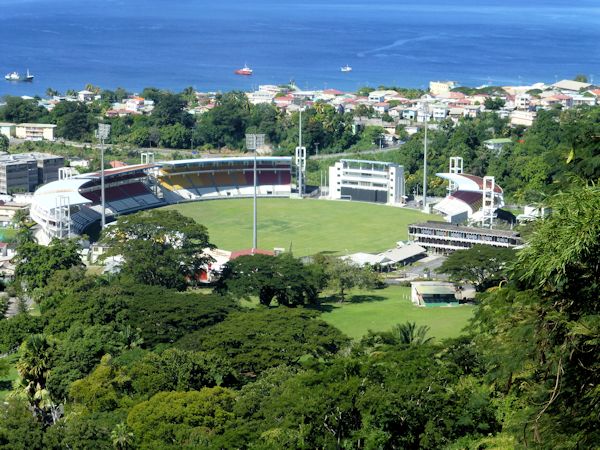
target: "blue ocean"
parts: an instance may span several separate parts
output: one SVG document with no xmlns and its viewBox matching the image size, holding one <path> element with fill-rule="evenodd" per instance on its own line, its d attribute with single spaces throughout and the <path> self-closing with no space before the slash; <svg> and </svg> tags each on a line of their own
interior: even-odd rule
<svg viewBox="0 0 600 450">
<path fill-rule="evenodd" d="M 88 83 L 111 89 L 122 87 L 136 92 L 149 85 L 177 91 L 190 86 L 202 91 L 214 90 L 251 89 L 261 84 L 280 84 L 294 80 L 300 88 L 355 90 L 362 86 L 394 85 L 412 87 L 426 87 L 430 79 L 451 79 L 465 85 L 528 83 L 538 81 L 552 82 L 582 73 L 600 80 L 600 3 L 596 0 L 563 1 L 483 0 L 293 0 L 215 0 L 0 0 L 0 74 L 28 69 L 36 76 L 33 83 L 11 83 L 0 79 L 0 95 L 43 94 L 49 86 L 58 90 L 81 89 Z M 255 72 L 251 77 L 242 77 L 232 72 L 247 63 Z M 343 74 L 339 68 L 347 64 L 354 69 Z"/>
</svg>

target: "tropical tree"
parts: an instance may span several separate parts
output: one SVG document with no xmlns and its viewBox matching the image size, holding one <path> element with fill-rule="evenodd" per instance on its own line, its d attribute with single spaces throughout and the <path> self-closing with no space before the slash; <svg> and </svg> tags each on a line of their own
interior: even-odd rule
<svg viewBox="0 0 600 450">
<path fill-rule="evenodd" d="M 83 265 L 79 252 L 80 248 L 79 244 L 75 239 L 61 240 L 55 239 L 47 246 L 43 246 L 35 243 L 29 240 L 29 234 L 24 231 L 20 236 L 20 243 L 17 248 L 17 254 L 15 257 L 15 280 L 18 285 L 29 291 L 44 287 L 53 274 L 60 270 L 65 270 L 75 267 L 82 267 Z"/>
<path fill-rule="evenodd" d="M 366 289 L 372 289 L 378 287 L 381 282 L 380 276 L 371 267 L 367 266 L 361 267 L 343 259 L 334 257 L 325 257 L 319 256 L 316 260 L 317 264 L 322 265 L 325 276 L 327 287 L 337 293 L 340 302 L 344 302 L 347 291 L 353 288 Z"/>
<path fill-rule="evenodd" d="M 104 257 L 119 255 L 124 259 L 122 274 L 144 284 L 165 286 L 182 290 L 199 274 L 201 269 L 211 260 L 204 253 L 204 249 L 211 247 L 206 228 L 176 211 L 154 210 L 120 217 L 115 225 L 104 230 L 101 241 L 111 247 Z"/>
<path fill-rule="evenodd" d="M 433 339 L 432 337 L 426 337 L 431 327 L 425 326 L 417 326 L 415 322 L 405 322 L 407 323 L 395 325 L 392 329 L 391 334 L 398 344 L 409 345 L 422 345 L 430 343 Z"/>
<path fill-rule="evenodd" d="M 125 450 L 131 448 L 133 443 L 134 433 L 130 432 L 127 426 L 124 422 L 119 422 L 111 432 L 111 439 L 114 447 L 118 450 Z"/>
<path fill-rule="evenodd" d="M 5 152 L 7 152 L 9 147 L 9 142 L 10 144 L 9 138 L 3 134 L 0 134 L 0 151 Z"/>
<path fill-rule="evenodd" d="M 486 360 L 487 378 L 504 392 L 511 403 L 511 414 L 506 417 L 505 427 L 524 443 L 531 442 L 541 447 L 552 447 L 559 441 L 564 448 L 593 447 L 600 439 L 600 422 L 596 413 L 600 398 L 597 387 L 600 382 L 600 361 L 597 356 L 600 349 L 600 327 L 598 299 L 600 294 L 600 190 L 597 186 L 577 187 L 554 197 L 550 203 L 553 212 L 550 218 L 539 223 L 527 247 L 520 251 L 507 285 L 484 294 L 481 305 L 476 311 L 471 333 Z"/>
<path fill-rule="evenodd" d="M 470 283 L 474 285 L 477 291 L 482 291 L 497 284 L 506 278 L 509 269 L 516 256 L 516 252 L 508 248 L 499 248 L 486 245 L 476 245 L 469 249 L 455 251 L 445 260 L 440 267 L 436 269 L 437 272 L 447 274 L 456 281 Z"/>
<path fill-rule="evenodd" d="M 322 276 L 316 267 L 303 265 L 301 261 L 289 255 L 272 256 L 268 255 L 257 254 L 242 256 L 227 263 L 223 270 L 216 291 L 223 293 L 230 293 L 245 298 L 257 296 L 261 304 L 269 306 L 274 298 L 280 305 L 293 306 L 316 302 L 319 293 L 322 287 Z"/>
<path fill-rule="evenodd" d="M 55 355 L 55 345 L 53 340 L 42 334 L 28 336 L 19 349 L 20 357 L 16 364 L 16 367 L 20 377 L 20 385 L 22 389 L 22 393 L 30 404 L 35 414 L 44 422 L 54 423 L 59 418 L 62 413 L 60 407 L 54 404 L 46 388 L 46 384 L 53 362 Z"/>
</svg>

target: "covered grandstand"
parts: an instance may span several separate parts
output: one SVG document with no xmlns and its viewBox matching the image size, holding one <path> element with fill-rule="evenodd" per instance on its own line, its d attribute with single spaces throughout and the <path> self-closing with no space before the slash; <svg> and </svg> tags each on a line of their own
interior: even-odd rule
<svg viewBox="0 0 600 450">
<path fill-rule="evenodd" d="M 148 164 L 141 164 L 105 170 L 105 193 L 106 215 L 108 221 L 119 215 L 185 201 L 251 197 L 254 192 L 254 157 L 231 157 L 182 160 Z M 39 242 L 46 243 L 55 237 L 60 238 L 73 235 L 81 235 L 93 224 L 101 220 L 101 173 L 90 173 L 54 181 L 39 188 L 34 194 L 31 210 L 31 217 L 40 226 L 37 235 Z M 257 196 L 262 197 L 289 197 L 291 192 L 292 157 L 257 157 Z"/>
<path fill-rule="evenodd" d="M 36 235 L 41 243 L 49 242 L 53 237 L 63 237 L 82 234 L 91 225 L 101 219 L 101 180 L 100 173 L 89 173 L 52 182 L 39 188 L 34 194 L 30 212 L 31 218 L 41 226 Z M 155 164 L 142 164 L 105 170 L 105 201 L 107 218 L 164 205 L 165 202 L 150 176 Z"/>
<path fill-rule="evenodd" d="M 165 199 L 171 203 L 183 201 L 213 199 L 249 197 L 253 196 L 254 190 L 254 157 L 237 157 L 235 158 L 214 158 L 181 160 L 164 162 L 160 164 L 159 181 L 164 193 Z M 262 197 L 289 197 L 291 192 L 292 157 L 257 157 L 257 196 Z"/>
<path fill-rule="evenodd" d="M 446 221 L 455 224 L 469 221 L 474 222 L 478 222 L 482 220 L 484 212 L 483 209 L 484 204 L 485 184 L 484 178 L 473 175 L 461 173 L 437 173 L 436 175 L 444 179 L 448 180 L 452 189 L 448 196 L 434 206 L 433 209 L 443 215 Z M 493 188 L 489 193 L 491 198 L 493 198 L 493 206 L 495 210 L 504 206 L 503 192 L 502 188 L 494 183 Z"/>
</svg>

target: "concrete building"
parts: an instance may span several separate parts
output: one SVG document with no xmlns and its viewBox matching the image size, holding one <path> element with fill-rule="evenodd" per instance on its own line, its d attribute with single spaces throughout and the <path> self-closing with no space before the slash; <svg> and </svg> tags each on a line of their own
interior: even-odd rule
<svg viewBox="0 0 600 450">
<path fill-rule="evenodd" d="M 38 169 L 36 160 L 28 155 L 2 155 L 0 158 L 0 193 L 6 194 L 10 194 L 14 192 L 32 192 L 38 184 Z"/>
<path fill-rule="evenodd" d="M 531 105 L 532 96 L 530 94 L 524 93 L 520 93 L 516 95 L 515 96 L 515 101 L 514 99 L 515 108 L 522 110 L 528 110 Z"/>
<path fill-rule="evenodd" d="M 17 124 L 15 128 L 15 135 L 17 138 L 36 141 L 43 140 L 47 140 L 54 141 L 54 130 L 57 125 L 51 124 L 23 123 L 21 124 Z"/>
<path fill-rule="evenodd" d="M 28 212 L 30 205 L 28 204 L 8 202 L 0 202 L 0 226 L 6 227 L 11 225 L 14 217 L 18 211 L 23 211 Z"/>
<path fill-rule="evenodd" d="M 513 141 L 509 138 L 497 138 L 493 139 L 489 139 L 484 141 L 483 143 L 486 148 L 493 151 L 497 153 L 501 152 L 504 146 L 511 143 Z"/>
<path fill-rule="evenodd" d="M 64 157 L 41 153 L 30 153 L 28 154 L 20 154 L 4 155 L 0 156 L 0 193 L 7 194 L 17 192 L 33 192 L 38 185 L 58 180 L 58 169 L 64 166 Z"/>
<path fill-rule="evenodd" d="M 355 200 L 396 205 L 405 204 L 405 189 L 404 170 L 403 166 L 388 162 L 342 159 L 329 168 L 329 195 L 331 199 L 338 199 Z"/>
<path fill-rule="evenodd" d="M 509 117 L 510 119 L 510 124 L 514 126 L 516 125 L 520 125 L 528 127 L 532 125 L 536 117 L 536 112 L 514 110 L 516 111 L 511 112 Z"/>
<path fill-rule="evenodd" d="M 487 245 L 496 247 L 507 248 L 512 248 L 523 244 L 518 232 L 508 231 L 454 225 L 449 223 L 429 221 L 422 223 L 418 223 L 409 225 L 409 238 L 410 240 L 427 249 L 429 253 L 444 254 L 449 254 L 456 250 L 462 250 L 470 248 L 477 244 Z"/>
<path fill-rule="evenodd" d="M 419 306 L 445 306 L 458 305 L 459 300 L 456 296 L 456 288 L 452 283 L 439 281 L 423 281 L 419 282 L 411 282 L 411 300 L 414 305 Z"/>
<path fill-rule="evenodd" d="M 577 92 L 586 89 L 590 88 L 592 86 L 590 83 L 582 82 L 571 80 L 561 80 L 561 81 L 554 83 L 552 86 L 557 89 L 565 91 L 570 91 Z"/>
<path fill-rule="evenodd" d="M 457 83 L 453 81 L 429 81 L 429 87 L 430 93 L 435 96 L 440 96 L 449 92 L 449 91 L 457 86 Z"/>
<path fill-rule="evenodd" d="M 4 135 L 9 138 L 15 137 L 15 132 L 16 124 L 14 123 L 0 122 L 0 135 Z"/>
</svg>

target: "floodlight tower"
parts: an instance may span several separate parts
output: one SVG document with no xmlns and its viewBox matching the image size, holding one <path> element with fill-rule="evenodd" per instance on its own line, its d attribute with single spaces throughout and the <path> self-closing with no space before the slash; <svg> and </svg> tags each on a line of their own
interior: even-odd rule
<svg viewBox="0 0 600 450">
<path fill-rule="evenodd" d="M 246 134 L 246 146 L 248 150 L 254 150 L 253 173 L 253 239 L 252 250 L 253 254 L 257 247 L 257 149 L 263 145 L 264 145 L 265 134 Z"/>
<path fill-rule="evenodd" d="M 424 149 L 423 166 L 424 170 L 423 177 L 423 208 L 424 212 L 428 212 L 427 209 L 427 158 L 428 134 L 429 110 L 427 100 L 424 103 L 425 126 L 424 141 Z"/>
<path fill-rule="evenodd" d="M 302 142 L 302 112 L 304 111 L 304 107 L 300 106 L 299 111 L 299 120 L 298 141 L 298 145 L 295 150 L 295 155 L 296 163 L 298 170 L 298 191 L 301 198 L 304 191 L 304 174 L 306 167 L 306 147 L 303 147 Z"/>
<path fill-rule="evenodd" d="M 455 156 L 456 157 L 450 157 L 449 173 L 454 174 L 463 174 L 463 158 Z M 456 190 L 457 188 L 456 184 L 452 181 L 449 181 L 448 194 L 450 194 Z"/>
<path fill-rule="evenodd" d="M 489 227 L 490 229 L 493 227 L 495 208 L 494 204 L 495 202 L 495 178 L 492 176 L 485 176 L 483 179 L 483 192 L 482 219 L 481 223 L 482 227 Z"/>
<path fill-rule="evenodd" d="M 103 230 L 106 224 L 105 207 L 105 185 L 104 162 L 104 144 L 105 140 L 109 137 L 111 125 L 107 124 L 101 123 L 98 125 L 97 136 L 100 140 L 101 146 L 101 217 L 102 215 L 101 223 L 101 227 Z"/>
</svg>

